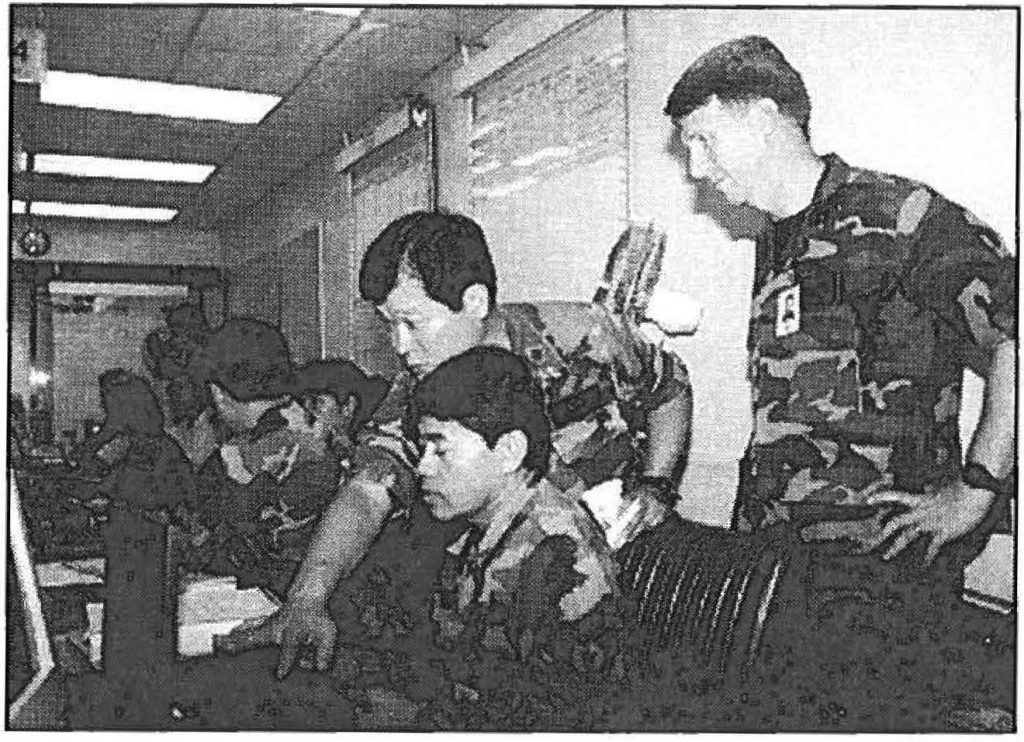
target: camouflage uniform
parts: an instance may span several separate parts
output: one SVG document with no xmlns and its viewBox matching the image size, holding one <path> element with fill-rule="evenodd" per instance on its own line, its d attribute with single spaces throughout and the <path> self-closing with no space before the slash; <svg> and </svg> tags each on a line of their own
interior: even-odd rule
<svg viewBox="0 0 1024 742">
<path fill-rule="evenodd" d="M 567 715 L 606 686 L 611 672 L 622 674 L 628 656 L 614 563 L 599 528 L 580 505 L 547 480 L 505 492 L 489 523 L 465 529 L 445 548 L 431 539 L 418 538 L 416 525 L 405 540 L 384 537 L 367 561 L 379 566 L 361 565 L 349 591 L 330 605 L 344 641 L 337 649 L 333 678 L 344 693 L 362 703 L 383 685 L 389 690 L 387 709 L 402 716 L 401 728 L 448 729 L 516 729 L 569 723 Z M 387 718 L 366 719 L 368 725 L 388 726 Z M 416 507 L 410 515 L 420 519 L 424 509 Z M 380 550 L 391 552 L 380 560 Z"/>
<path fill-rule="evenodd" d="M 599 306 L 582 303 L 554 302 L 540 304 L 507 304 L 489 317 L 483 344 L 506 347 L 526 360 L 545 394 L 549 415 L 554 428 L 552 440 L 556 455 L 547 479 L 564 492 L 581 484 L 586 487 L 634 471 L 643 443 L 646 414 L 674 397 L 689 392 L 688 372 L 677 359 L 643 339 L 632 326 L 615 318 Z M 401 428 L 406 402 L 417 379 L 405 371 L 397 377 L 354 458 L 352 468 L 382 479 L 395 477 L 390 490 L 399 511 L 407 509 L 415 497 L 415 452 Z"/>
<path fill-rule="evenodd" d="M 506 511 L 474 547 L 468 535 L 454 542 L 465 562 L 445 548 L 459 535 L 459 522 L 441 523 L 430 516 L 419 498 L 415 470 L 418 457 L 404 417 L 416 377 L 401 372 L 352 455 L 351 471 L 360 477 L 387 483 L 395 515 L 365 558 L 329 603 L 341 637 L 358 637 L 358 647 L 341 647 L 335 670 L 347 684 L 367 674 L 366 666 L 395 666 L 380 657 L 419 657 L 389 675 L 389 682 L 435 710 L 454 702 L 463 725 L 468 715 L 487 714 L 502 719 L 505 706 L 529 695 L 529 706 L 550 705 L 555 719 L 568 705 L 556 700 L 570 693 L 587 694 L 582 683 L 566 680 L 570 671 L 576 680 L 586 675 L 601 685 L 607 681 L 607 668 L 617 662 L 621 621 L 613 570 L 602 534 L 576 501 L 584 486 L 627 472 L 636 465 L 643 442 L 642 430 L 646 413 L 690 389 L 685 367 L 611 318 L 603 307 L 578 303 L 504 305 L 488 319 L 482 344 L 508 348 L 526 360 L 544 391 L 554 429 L 552 465 L 547 478 L 524 499 L 510 500 Z M 382 646 L 371 662 L 359 659 L 375 643 Z M 425 723 L 428 728 L 445 727 L 448 722 L 435 719 Z M 437 653 L 442 672 L 423 656 Z M 525 657 L 545 657 L 544 661 L 523 663 Z"/>
<path fill-rule="evenodd" d="M 268 410 L 253 429 L 224 443 L 217 454 L 211 456 L 200 470 L 201 514 L 207 527 L 213 529 L 213 538 L 204 540 L 200 548 L 187 556 L 189 567 L 238 576 L 240 586 L 259 585 L 283 597 L 308 547 L 320 515 L 336 495 L 338 481 L 346 462 L 330 446 L 319 452 L 303 444 L 296 432 L 289 428 L 279 406 Z"/>
<path fill-rule="evenodd" d="M 789 509 L 779 503 L 813 503 L 841 507 L 862 504 L 874 490 L 891 487 L 912 492 L 959 476 L 962 458 L 958 435 L 962 369 L 967 366 L 984 375 L 987 365 L 986 350 L 999 340 L 1016 336 L 1016 274 L 1014 262 L 995 233 L 970 213 L 918 182 L 852 167 L 831 154 L 810 207 L 775 224 L 758 248 L 749 338 L 750 372 L 754 393 L 754 428 L 741 480 L 737 517 L 740 528 L 758 528 L 787 518 Z"/>
</svg>

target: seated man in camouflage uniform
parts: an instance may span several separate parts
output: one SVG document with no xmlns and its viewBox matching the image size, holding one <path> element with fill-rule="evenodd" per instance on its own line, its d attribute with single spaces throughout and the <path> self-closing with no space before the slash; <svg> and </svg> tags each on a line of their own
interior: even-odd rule
<svg viewBox="0 0 1024 742">
<path fill-rule="evenodd" d="M 616 586 L 610 550 L 593 519 L 577 501 L 566 497 L 545 478 L 550 462 L 550 436 L 542 397 L 523 360 L 502 349 L 481 347 L 470 350 L 440 365 L 416 387 L 411 413 L 414 437 L 423 451 L 418 467 L 424 500 L 434 516 L 443 521 L 464 517 L 471 525 L 447 550 L 455 558 L 442 570 L 441 585 L 450 591 L 435 608 L 435 619 L 442 619 L 442 634 L 446 636 L 463 624 L 461 619 L 473 604 L 502 605 L 508 613 L 505 641 L 517 641 L 522 631 L 545 619 L 544 611 L 559 621 L 577 621 L 594 609 L 604 596 L 615 596 Z"/>
<path fill-rule="evenodd" d="M 322 361 L 294 369 L 285 339 L 278 329 L 255 320 L 239 318 L 229 320 L 210 338 L 200 360 L 224 433 L 216 456 L 211 456 L 201 470 L 202 509 L 209 525 L 217 531 L 218 556 L 209 568 L 228 572 L 283 595 L 303 555 L 318 518 L 333 497 L 350 437 L 349 422 L 353 415 L 369 416 L 383 395 L 382 382 L 370 380 L 348 361 Z"/>
<path fill-rule="evenodd" d="M 446 521 L 462 517 L 470 526 L 448 546 L 431 615 L 438 625 L 434 641 L 454 655 L 443 661 L 463 700 L 480 701 L 494 725 L 497 706 L 529 665 L 528 659 L 543 657 L 547 678 L 531 673 L 531 691 L 556 710 L 555 690 L 549 684 L 564 685 L 581 652 L 591 651 L 615 623 L 617 588 L 611 552 L 595 522 L 577 501 L 566 497 L 546 478 L 552 446 L 543 398 L 524 361 L 506 350 L 474 348 L 440 365 L 417 386 L 411 407 L 410 434 L 423 451 L 418 468 L 423 498 L 434 517 Z M 500 728 L 521 727 L 525 719 L 506 708 Z M 475 715 L 463 708 L 452 722 L 460 726 Z"/>
<path fill-rule="evenodd" d="M 396 219 L 368 246 L 359 276 L 362 296 L 375 304 L 392 328 L 392 344 L 405 363 L 354 457 L 352 470 L 323 519 L 302 567 L 289 590 L 288 601 L 267 628 L 271 641 L 283 642 L 280 671 L 283 675 L 292 666 L 300 646 L 314 644 L 320 668 L 329 667 L 338 630 L 326 606 L 341 578 L 351 574 L 394 515 L 416 511 L 415 451 L 402 434 L 400 422 L 414 382 L 440 363 L 474 346 L 489 345 L 507 348 L 524 359 L 542 389 L 554 427 L 553 446 L 557 457 L 547 477 L 554 486 L 575 496 L 589 486 L 619 475 L 629 478 L 627 494 L 642 503 L 644 523 L 656 524 L 674 504 L 679 466 L 688 441 L 692 398 L 686 370 L 676 359 L 642 338 L 632 325 L 596 304 L 496 305 L 497 283 L 493 263 L 481 230 L 471 219 L 453 214 L 418 212 Z M 410 554 L 391 560 L 403 564 L 416 562 Z"/>
</svg>

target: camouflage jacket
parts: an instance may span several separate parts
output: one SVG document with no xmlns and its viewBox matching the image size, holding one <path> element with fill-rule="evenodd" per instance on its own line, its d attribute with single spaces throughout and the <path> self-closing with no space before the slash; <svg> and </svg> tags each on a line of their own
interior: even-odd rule
<svg viewBox="0 0 1024 742">
<path fill-rule="evenodd" d="M 614 563 L 598 527 L 580 505 L 546 480 L 534 486 L 509 490 L 487 524 L 460 532 L 427 516 L 425 507 L 413 507 L 409 532 L 395 522 L 388 524 L 386 535 L 350 579 L 351 589 L 336 592 L 330 606 L 344 641 L 337 650 L 332 680 L 350 697 L 364 704 L 383 684 L 389 690 L 388 708 L 404 710 L 403 728 L 444 729 L 489 729 L 550 728 L 572 712 L 590 718 L 583 704 L 624 678 L 629 668 L 642 666 L 638 637 L 619 597 Z M 447 529 L 443 542 L 432 538 Z"/>
<path fill-rule="evenodd" d="M 337 494 L 337 484 L 345 468 L 344 452 L 329 447 L 317 448 L 290 427 L 279 406 L 265 412 L 253 430 L 224 442 L 204 463 L 198 473 L 200 518 L 214 537 L 205 539 L 188 557 L 189 567 L 238 576 L 240 586 L 260 585 L 282 596 L 306 551 L 320 515 Z"/>
<path fill-rule="evenodd" d="M 991 347 L 1016 333 L 1016 274 L 1014 262 L 993 231 L 966 210 L 918 182 L 852 167 L 832 154 L 809 208 L 774 224 L 758 247 L 749 338 L 750 374 L 754 392 L 754 426 L 741 480 L 737 515 L 740 527 L 755 527 L 786 518 L 791 509 L 777 504 L 799 502 L 840 507 L 861 504 L 872 491 L 886 486 L 921 493 L 925 486 L 958 476 L 962 459 L 958 433 L 962 370 L 967 366 L 985 376 Z"/>
<path fill-rule="evenodd" d="M 473 605 L 504 606 L 509 625 L 529 626 L 548 615 L 558 621 L 577 621 L 594 609 L 604 596 L 616 596 L 615 570 L 609 549 L 595 523 L 579 505 L 545 480 L 537 485 L 508 493 L 486 528 L 472 527 L 450 545 L 439 578 L 439 590 L 433 616 L 441 625 L 441 639 L 455 639 L 464 627 L 461 620 Z"/>
<path fill-rule="evenodd" d="M 561 490 L 568 490 L 581 484 L 587 487 L 630 472 L 637 463 L 644 440 L 647 413 L 690 389 L 686 368 L 678 359 L 645 340 L 632 325 L 617 319 L 600 306 L 576 302 L 549 302 L 542 304 L 504 304 L 489 319 L 482 344 L 506 347 L 526 359 L 544 392 L 554 430 L 552 441 L 556 454 L 547 478 Z M 399 511 L 407 508 L 415 496 L 415 452 L 402 428 L 406 402 L 417 379 L 405 371 L 396 378 L 391 389 L 362 438 L 362 443 L 353 457 L 353 471 L 394 481 L 389 490 Z"/>
</svg>

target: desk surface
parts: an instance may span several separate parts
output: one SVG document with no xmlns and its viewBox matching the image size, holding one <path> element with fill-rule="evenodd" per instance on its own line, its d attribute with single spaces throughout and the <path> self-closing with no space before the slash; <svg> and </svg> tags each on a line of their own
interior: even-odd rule
<svg viewBox="0 0 1024 742">
<path fill-rule="evenodd" d="M 74 679 L 71 697 L 71 728 L 84 730 L 112 728 L 198 730 L 355 730 L 354 705 L 333 682 L 330 675 L 297 669 L 283 681 L 276 679 L 277 648 L 266 648 L 231 657 L 195 658 L 173 663 L 150 672 L 140 671 L 129 689 L 115 689 L 101 673 Z"/>
</svg>

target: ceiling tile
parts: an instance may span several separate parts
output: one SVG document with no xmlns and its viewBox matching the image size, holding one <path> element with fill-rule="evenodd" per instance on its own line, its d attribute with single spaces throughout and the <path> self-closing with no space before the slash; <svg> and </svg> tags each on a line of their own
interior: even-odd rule
<svg viewBox="0 0 1024 742">
<path fill-rule="evenodd" d="M 193 26 L 203 11 L 199 7 L 146 5 L 130 6 L 55 6 L 42 6 L 43 27 L 46 33 L 49 68 L 69 71 L 157 80 L 167 80 L 188 42 Z"/>
<path fill-rule="evenodd" d="M 122 205 L 179 207 L 189 204 L 201 188 L 197 185 L 163 183 L 147 181 L 136 181 L 100 178 L 81 178 L 37 173 L 31 177 L 23 172 L 13 178 L 11 197 L 20 200 L 49 201 L 75 203 L 98 203 Z"/>
<path fill-rule="evenodd" d="M 288 92 L 331 46 L 347 32 L 352 23 L 351 18 L 309 13 L 293 7 L 229 8 L 212 8 L 204 19 L 195 38 L 176 75 L 175 82 L 212 85 L 234 89 L 243 89 L 282 95 Z"/>
<path fill-rule="evenodd" d="M 25 133 L 26 150 L 37 152 L 47 152 L 219 164 L 229 159 L 241 136 L 251 130 L 248 126 L 211 121 L 198 121 L 58 106 L 38 105 L 31 129 Z"/>
</svg>

